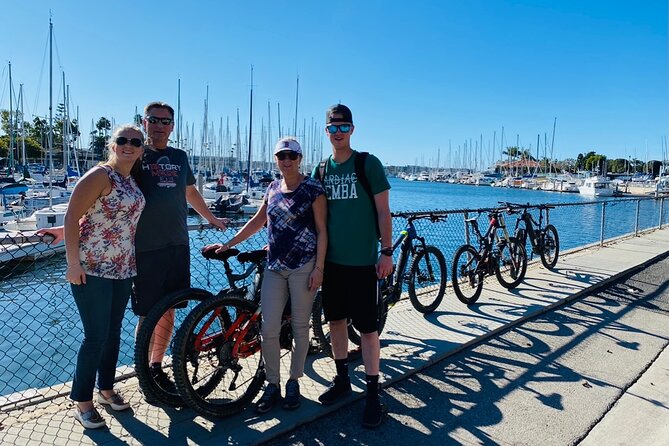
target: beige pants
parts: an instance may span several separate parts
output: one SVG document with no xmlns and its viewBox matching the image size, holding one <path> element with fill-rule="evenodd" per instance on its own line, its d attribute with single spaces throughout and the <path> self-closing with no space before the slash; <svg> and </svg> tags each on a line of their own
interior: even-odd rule
<svg viewBox="0 0 669 446">
<path fill-rule="evenodd" d="M 292 351 L 290 372 L 289 379 L 297 379 L 303 376 L 304 366 L 309 346 L 309 325 L 315 293 L 311 292 L 308 287 L 309 276 L 313 270 L 315 261 L 313 260 L 301 267 L 293 270 L 265 270 L 263 278 L 261 294 L 262 324 L 261 335 L 262 353 L 266 370 L 266 378 L 269 383 L 280 384 L 280 347 L 279 338 L 283 311 L 290 295 L 291 302 L 291 323 L 294 340 Z"/>
</svg>

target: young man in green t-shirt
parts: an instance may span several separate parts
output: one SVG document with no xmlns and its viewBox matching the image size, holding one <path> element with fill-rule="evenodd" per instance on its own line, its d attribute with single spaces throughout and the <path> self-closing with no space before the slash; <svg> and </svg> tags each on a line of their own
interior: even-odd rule
<svg viewBox="0 0 669 446">
<path fill-rule="evenodd" d="M 337 373 L 327 391 L 318 398 L 323 405 L 331 404 L 351 391 L 347 360 L 348 352 L 347 319 L 352 319 L 354 326 L 361 332 L 361 345 L 367 385 L 367 398 L 362 422 L 363 426 L 372 428 L 381 425 L 383 412 L 378 393 L 380 347 L 377 316 L 377 280 L 391 274 L 393 269 L 391 216 L 389 206 L 389 185 L 381 162 L 373 155 L 367 155 L 364 165 L 364 172 L 369 184 L 371 198 L 355 172 L 355 158 L 359 154 L 351 148 L 350 139 L 354 129 L 351 111 L 346 105 L 338 104 L 329 108 L 326 114 L 326 133 L 332 146 L 332 154 L 325 164 L 322 175 L 317 165 L 312 174 L 323 181 L 328 202 L 328 245 L 322 290 L 325 317 L 329 322 L 332 347 Z M 380 252 L 377 230 L 381 238 Z"/>
</svg>

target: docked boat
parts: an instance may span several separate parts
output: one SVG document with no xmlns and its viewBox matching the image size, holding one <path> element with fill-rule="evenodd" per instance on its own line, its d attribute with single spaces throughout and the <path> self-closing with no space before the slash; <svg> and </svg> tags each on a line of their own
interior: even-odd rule
<svg viewBox="0 0 669 446">
<path fill-rule="evenodd" d="M 605 177 L 593 176 L 584 179 L 582 185 L 578 187 L 579 193 L 586 196 L 609 197 L 616 195 L 617 187 L 609 180 Z"/>
</svg>

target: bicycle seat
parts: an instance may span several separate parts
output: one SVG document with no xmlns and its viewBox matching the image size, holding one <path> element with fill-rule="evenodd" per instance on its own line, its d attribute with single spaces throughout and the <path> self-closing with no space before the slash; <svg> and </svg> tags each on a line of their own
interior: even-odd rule
<svg viewBox="0 0 669 446">
<path fill-rule="evenodd" d="M 201 253 L 204 258 L 212 260 L 213 259 L 221 260 L 225 260 L 231 257 L 238 255 L 241 252 L 237 249 L 232 248 L 222 252 L 216 253 L 216 248 L 206 249 L 202 248 Z"/>
<path fill-rule="evenodd" d="M 478 216 L 474 216 L 474 217 L 467 218 L 466 217 L 465 222 L 469 223 L 472 222 L 476 222 L 478 220 Z"/>
<path fill-rule="evenodd" d="M 237 256 L 237 260 L 242 263 L 249 262 L 258 263 L 264 259 L 265 259 L 267 255 L 267 251 L 263 249 L 257 250 L 246 252 L 241 253 Z"/>
</svg>

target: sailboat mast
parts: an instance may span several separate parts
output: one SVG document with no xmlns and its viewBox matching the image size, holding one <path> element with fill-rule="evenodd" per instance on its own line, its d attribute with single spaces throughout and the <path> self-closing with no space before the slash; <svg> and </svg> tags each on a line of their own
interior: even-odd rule
<svg viewBox="0 0 669 446">
<path fill-rule="evenodd" d="M 294 136 L 297 137 L 297 121 L 298 109 L 299 89 L 299 75 L 297 76 L 296 89 L 295 110 L 293 133 Z"/>
<path fill-rule="evenodd" d="M 48 140 L 49 148 L 49 189 L 52 190 L 53 182 L 53 174 L 54 170 L 53 159 L 53 102 L 52 104 L 53 96 L 53 59 L 52 42 L 53 26 L 50 18 L 49 25 L 49 142 Z M 49 192 L 49 209 L 52 210 L 53 206 L 52 194 Z"/>
<path fill-rule="evenodd" d="M 62 128 L 62 141 L 63 163 L 63 168 L 67 170 L 68 162 L 68 155 L 66 146 L 67 130 L 67 119 L 68 121 L 67 112 L 67 98 L 65 78 L 65 74 L 63 71 L 62 76 L 63 96 L 63 105 Z M 68 173 L 65 173 L 66 178 Z"/>
<path fill-rule="evenodd" d="M 278 127 L 278 131 L 279 135 L 278 137 L 279 139 L 283 137 L 282 128 L 281 129 L 280 110 L 280 103 L 277 103 L 277 111 Z"/>
<path fill-rule="evenodd" d="M 21 114 L 21 126 L 22 148 L 21 152 L 22 158 L 22 164 L 24 167 L 24 173 L 27 165 L 26 155 L 25 142 L 25 129 L 24 114 L 23 101 L 24 103 L 23 94 L 23 84 L 20 84 L 19 95 Z"/>
<path fill-rule="evenodd" d="M 267 137 L 269 152 L 267 160 L 269 163 L 269 170 L 271 170 L 272 160 L 272 146 L 271 125 L 271 111 L 270 102 L 269 99 L 267 104 L 268 108 L 268 130 Z"/>
<path fill-rule="evenodd" d="M 9 130 L 10 136 L 9 155 L 8 172 L 8 176 L 11 176 L 12 172 L 13 163 L 14 141 L 13 118 L 13 96 L 11 62 L 8 63 L 9 71 Z"/>
<path fill-rule="evenodd" d="M 247 174 L 247 193 L 249 192 L 251 179 L 251 166 L 252 144 L 252 137 L 253 115 L 253 67 L 251 64 L 251 76 L 250 99 L 249 124 L 248 147 Z"/>
<path fill-rule="evenodd" d="M 177 148 L 182 149 L 181 142 L 182 144 L 181 131 L 181 106 L 180 81 L 180 77 L 178 80 L 177 103 L 177 113 L 176 120 L 177 118 L 176 128 L 177 132 L 176 136 L 177 140 Z"/>
</svg>

